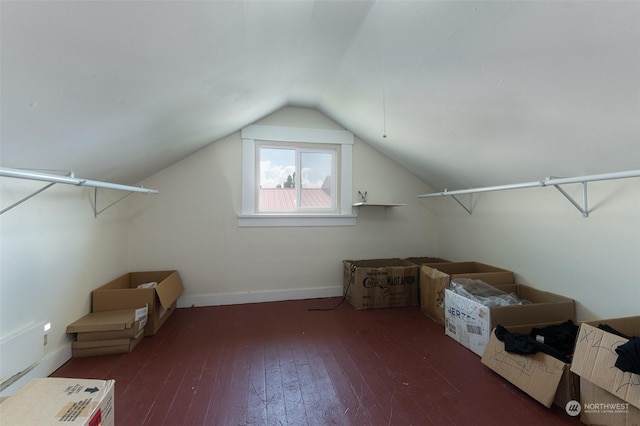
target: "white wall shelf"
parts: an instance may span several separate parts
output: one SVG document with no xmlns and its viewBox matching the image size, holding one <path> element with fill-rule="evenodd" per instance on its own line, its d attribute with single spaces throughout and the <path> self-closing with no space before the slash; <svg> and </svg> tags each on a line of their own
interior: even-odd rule
<svg viewBox="0 0 640 426">
<path fill-rule="evenodd" d="M 363 202 L 360 202 L 352 204 L 353 207 L 364 207 L 368 206 L 377 207 L 395 207 L 406 206 L 406 204 L 404 203 L 373 203 Z"/>
</svg>

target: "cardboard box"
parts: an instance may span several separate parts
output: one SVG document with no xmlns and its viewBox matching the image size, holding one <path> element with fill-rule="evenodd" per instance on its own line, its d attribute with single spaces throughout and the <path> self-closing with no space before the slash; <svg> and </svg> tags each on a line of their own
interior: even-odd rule
<svg viewBox="0 0 640 426">
<path fill-rule="evenodd" d="M 492 370 L 548 408 L 554 403 L 564 409 L 568 401 L 579 400 L 579 380 L 570 370 L 571 365 L 543 352 L 528 355 L 524 355 L 508 352 L 504 348 L 504 343 L 495 336 L 495 329 L 493 329 L 488 342 L 483 353 L 481 362 Z M 563 323 L 565 321 L 558 321 L 549 323 L 507 327 L 508 332 L 529 334 L 533 328 L 542 328 Z"/>
<path fill-rule="evenodd" d="M 418 305 L 417 284 L 417 274 L 418 266 L 410 261 L 396 258 L 395 259 L 343 260 L 344 270 L 344 278 L 343 287 L 348 301 L 356 310 Z"/>
<path fill-rule="evenodd" d="M 141 330 L 138 335 L 133 338 L 112 339 L 104 340 L 76 341 L 72 341 L 72 357 L 76 358 L 129 353 L 138 345 L 145 335 L 144 330 Z"/>
<path fill-rule="evenodd" d="M 640 316 L 632 317 L 591 321 L 581 323 L 578 335 L 571 371 L 583 378 L 617 397 L 623 401 L 631 404 L 640 409 L 640 375 L 622 371 L 614 366 L 618 356 L 615 349 L 629 340 L 615 334 L 599 329 L 598 324 L 605 324 L 628 336 L 640 336 Z"/>
<path fill-rule="evenodd" d="M 449 285 L 450 280 L 457 278 L 465 278 L 478 279 L 493 285 L 511 284 L 515 282 L 514 273 L 510 271 L 486 264 L 475 262 L 450 262 L 446 263 L 423 265 L 419 271 L 420 303 L 421 311 L 426 315 L 441 325 L 445 325 L 444 304 L 444 291 Z"/>
<path fill-rule="evenodd" d="M 148 306 L 137 309 L 129 309 L 98 312 L 91 313 L 72 323 L 67 326 L 66 333 L 77 333 L 77 341 L 94 341 L 116 339 L 128 339 L 135 338 L 144 328 L 147 322 L 148 316 Z"/>
<path fill-rule="evenodd" d="M 527 304 L 489 307 L 455 293 L 449 289 L 445 289 L 445 333 L 481 357 L 489 340 L 491 332 L 497 325 L 508 326 L 571 320 L 575 322 L 575 300 L 520 284 L 506 285 L 494 286 L 508 293 L 515 293 L 519 298 L 532 302 Z"/>
<path fill-rule="evenodd" d="M 114 426 L 114 394 L 115 380 L 98 380 L 55 378 L 39 378 L 33 379 L 3 402 L 0 406 L 0 425 L 32 425 L 42 426 L 66 424 L 64 425 Z"/>
<path fill-rule="evenodd" d="M 145 336 L 153 336 L 176 309 L 176 300 L 182 293 L 184 289 L 178 271 L 153 271 L 149 272 L 134 272 L 126 274 L 92 291 L 92 302 L 93 312 L 99 312 L 122 309 L 138 308 L 147 305 L 149 309 L 148 321 L 145 327 Z M 145 283 L 156 282 L 156 288 L 136 288 Z"/>
<path fill-rule="evenodd" d="M 635 426 L 640 425 L 640 409 L 618 398 L 610 393 L 581 377 L 580 380 L 580 421 L 586 425 L 611 426 Z"/>
</svg>

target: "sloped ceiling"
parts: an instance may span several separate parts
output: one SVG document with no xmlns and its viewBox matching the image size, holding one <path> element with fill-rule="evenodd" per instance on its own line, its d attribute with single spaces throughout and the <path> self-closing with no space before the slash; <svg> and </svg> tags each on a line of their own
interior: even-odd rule
<svg viewBox="0 0 640 426">
<path fill-rule="evenodd" d="M 489 1 L 265 1 L 22 1 L 1 3 L 1 81 L 0 164 L 5 167 L 73 170 L 78 177 L 132 184 L 287 105 L 316 108 L 419 176 L 437 190 L 533 181 L 548 176 L 571 176 L 640 169 L 640 1 L 547 1 L 543 2 Z"/>
</svg>

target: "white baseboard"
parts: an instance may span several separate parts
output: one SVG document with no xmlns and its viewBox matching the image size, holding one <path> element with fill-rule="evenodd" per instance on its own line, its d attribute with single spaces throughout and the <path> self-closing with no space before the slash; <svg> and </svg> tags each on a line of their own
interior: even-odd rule
<svg viewBox="0 0 640 426">
<path fill-rule="evenodd" d="M 5 397 L 12 394 L 23 386 L 29 381 L 34 378 L 42 378 L 47 377 L 67 362 L 72 357 L 71 344 L 70 342 L 44 356 L 40 361 L 35 364 L 10 385 L 3 390 L 0 394 L 0 397 Z"/>
<path fill-rule="evenodd" d="M 182 308 L 198 306 L 214 306 L 253 303 L 292 300 L 311 299 L 331 297 L 341 297 L 343 294 L 343 286 L 336 286 L 334 287 L 320 287 L 290 290 L 279 290 L 246 292 L 211 294 L 189 295 L 184 295 L 179 298 L 177 302 L 177 307 Z"/>
</svg>

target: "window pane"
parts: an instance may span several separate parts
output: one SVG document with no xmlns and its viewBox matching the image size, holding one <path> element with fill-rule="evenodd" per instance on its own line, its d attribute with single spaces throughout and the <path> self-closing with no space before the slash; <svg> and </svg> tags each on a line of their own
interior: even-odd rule
<svg viewBox="0 0 640 426">
<path fill-rule="evenodd" d="M 266 212 L 290 212 L 296 210 L 295 196 L 296 198 L 295 181 L 295 150 L 291 149 L 271 148 L 259 148 L 259 174 L 260 184 L 258 206 L 259 211 Z"/>
<path fill-rule="evenodd" d="M 301 189 L 300 193 L 301 201 L 301 207 L 310 208 L 330 209 L 334 207 L 333 180 L 333 171 L 334 157 L 333 153 L 325 152 L 301 152 L 300 157 L 300 166 L 301 174 L 300 183 Z"/>
</svg>

